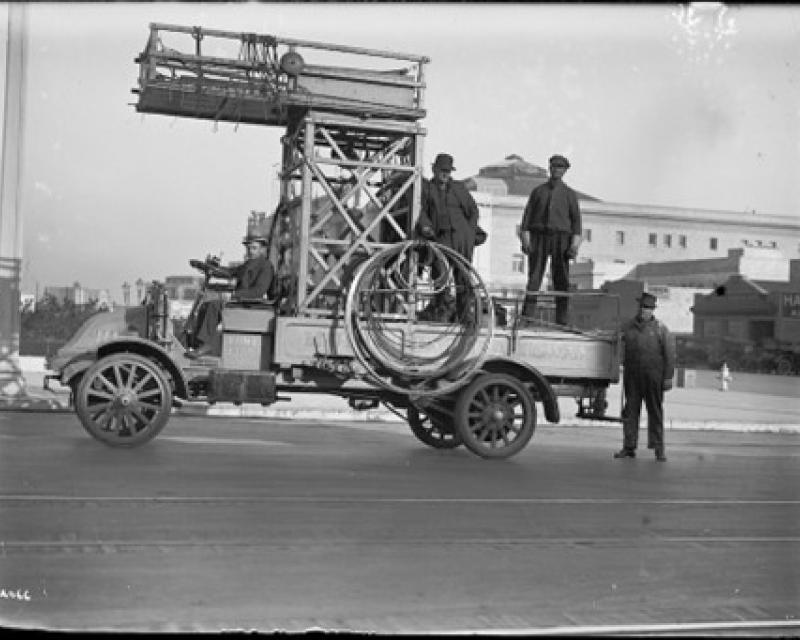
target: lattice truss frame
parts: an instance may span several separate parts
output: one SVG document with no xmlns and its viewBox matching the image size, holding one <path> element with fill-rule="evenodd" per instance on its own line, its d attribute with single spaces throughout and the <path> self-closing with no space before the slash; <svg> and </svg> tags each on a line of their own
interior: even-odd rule
<svg viewBox="0 0 800 640">
<path fill-rule="evenodd" d="M 299 315 L 326 316 L 342 314 L 348 285 L 357 266 L 381 249 L 395 242 L 409 239 L 419 216 L 421 202 L 423 141 L 425 132 L 418 124 L 393 121 L 369 122 L 341 115 L 310 112 L 293 126 L 289 125 L 283 140 L 283 163 L 281 175 L 282 201 L 288 205 L 278 212 L 281 237 L 292 236 L 288 250 L 280 251 L 277 272 L 291 283 L 286 293 L 290 310 Z"/>
</svg>

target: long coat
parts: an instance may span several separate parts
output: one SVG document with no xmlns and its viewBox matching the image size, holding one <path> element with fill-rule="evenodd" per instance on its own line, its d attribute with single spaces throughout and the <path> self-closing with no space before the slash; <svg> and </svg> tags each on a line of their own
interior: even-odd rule
<svg viewBox="0 0 800 640">
<path fill-rule="evenodd" d="M 463 183 L 459 181 L 449 181 L 447 191 L 443 192 L 432 180 L 423 190 L 423 200 L 418 225 L 420 229 L 426 226 L 431 227 L 436 237 L 437 241 L 456 250 L 467 259 L 471 259 L 474 248 L 479 215 L 478 206 Z M 455 208 L 446 208 L 446 198 L 448 194 L 454 198 L 457 204 Z"/>
<path fill-rule="evenodd" d="M 623 348 L 623 364 L 625 371 L 634 374 L 638 377 L 648 376 L 660 381 L 672 380 L 674 374 L 675 360 L 675 345 L 674 340 L 666 326 L 655 318 L 645 321 L 635 318 L 626 322 L 621 329 Z"/>
</svg>

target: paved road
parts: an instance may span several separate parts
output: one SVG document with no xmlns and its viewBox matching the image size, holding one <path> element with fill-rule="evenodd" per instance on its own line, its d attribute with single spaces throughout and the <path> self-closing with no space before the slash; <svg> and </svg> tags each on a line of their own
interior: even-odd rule
<svg viewBox="0 0 800 640">
<path fill-rule="evenodd" d="M 443 452 L 424 447 L 399 424 L 315 423 L 175 417 L 157 440 L 134 451 L 110 449 L 88 438 L 71 414 L 0 413 L 0 588 L 0 619 L 4 625 L 93 630 L 354 629 L 363 631 L 504 630 L 650 628 L 675 632 L 691 624 L 783 621 L 795 635 L 800 611 L 800 444 L 796 434 L 669 432 L 668 463 L 658 463 L 644 452 L 635 460 L 611 460 L 619 441 L 618 427 L 540 427 L 528 449 L 509 461 L 484 461 L 461 449 Z"/>
</svg>

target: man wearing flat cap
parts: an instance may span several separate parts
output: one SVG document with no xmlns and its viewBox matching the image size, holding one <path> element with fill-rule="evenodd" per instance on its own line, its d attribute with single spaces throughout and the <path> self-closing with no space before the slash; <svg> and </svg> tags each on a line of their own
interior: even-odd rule
<svg viewBox="0 0 800 640">
<path fill-rule="evenodd" d="M 451 174 L 455 169 L 452 155 L 440 152 L 432 165 L 433 177 L 423 190 L 423 197 L 418 226 L 420 235 L 455 250 L 471 263 L 478 231 L 478 207 L 472 196 L 462 182 L 453 180 Z M 437 319 L 445 315 L 445 320 L 449 320 L 454 311 L 463 311 L 461 301 L 467 297 L 457 295 L 454 310 L 452 300 L 447 299 L 447 293 L 441 293 L 436 301 L 433 308 L 425 311 Z M 456 286 L 461 287 L 467 284 L 459 281 Z M 432 273 L 434 278 L 438 278 L 439 273 Z"/>
<path fill-rule="evenodd" d="M 656 297 L 645 291 L 638 300 L 639 308 L 637 315 L 622 326 L 621 333 L 623 352 L 622 359 L 624 371 L 623 375 L 624 405 L 622 410 L 623 424 L 623 448 L 614 454 L 614 458 L 634 458 L 638 440 L 639 425 L 642 401 L 646 406 L 648 417 L 648 448 L 654 449 L 657 461 L 666 461 L 663 428 L 663 393 L 671 389 L 675 362 L 675 342 L 666 326 L 655 318 Z"/>
<path fill-rule="evenodd" d="M 571 164 L 563 155 L 553 155 L 549 161 L 549 180 L 535 188 L 531 193 L 525 208 L 520 229 L 522 252 L 528 255 L 528 279 L 526 288 L 528 292 L 539 291 L 549 258 L 555 292 L 565 292 L 569 291 L 569 261 L 575 259 L 581 242 L 582 227 L 580 210 L 576 193 L 562 181 L 563 176 Z M 556 323 L 567 324 L 568 299 L 559 295 L 556 301 Z M 528 294 L 523 310 L 524 319 L 529 322 L 533 319 L 537 297 Z"/>
</svg>

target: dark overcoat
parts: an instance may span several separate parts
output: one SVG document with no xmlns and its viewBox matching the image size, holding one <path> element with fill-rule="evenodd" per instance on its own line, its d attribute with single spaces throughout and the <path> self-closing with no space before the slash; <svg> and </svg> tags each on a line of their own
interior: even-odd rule
<svg viewBox="0 0 800 640">
<path fill-rule="evenodd" d="M 232 269 L 232 274 L 236 279 L 236 284 L 233 296 L 240 299 L 260 299 L 272 294 L 274 279 L 274 269 L 272 263 L 264 256 L 258 256 L 248 260 Z"/>
<path fill-rule="evenodd" d="M 418 225 L 420 229 L 427 226 L 433 230 L 436 241 L 452 248 L 470 260 L 474 248 L 479 215 L 477 204 L 463 183 L 459 181 L 450 181 L 446 190 L 442 190 L 431 180 L 423 190 L 423 201 Z M 448 207 L 448 196 L 452 205 Z"/>
</svg>

